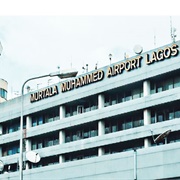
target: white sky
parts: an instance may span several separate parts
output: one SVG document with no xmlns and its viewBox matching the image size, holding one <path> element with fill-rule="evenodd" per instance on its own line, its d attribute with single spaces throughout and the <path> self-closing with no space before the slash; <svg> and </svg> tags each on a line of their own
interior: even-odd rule
<svg viewBox="0 0 180 180">
<path fill-rule="evenodd" d="M 22 84 L 29 78 L 50 73 L 58 70 L 57 66 L 61 66 L 61 69 L 74 68 L 78 69 L 82 74 L 82 66 L 89 63 L 89 70 L 93 70 L 97 62 L 99 67 L 110 64 L 108 56 L 111 52 L 112 56 L 112 62 L 114 62 L 122 60 L 125 52 L 131 56 L 134 56 L 133 49 L 134 45 L 139 44 L 143 46 L 144 52 L 156 47 L 154 44 L 158 47 L 171 42 L 170 33 L 170 15 L 172 18 L 172 26 L 177 29 L 177 40 L 180 40 L 180 26 L 179 5 L 178 0 L 174 1 L 158 0 L 158 3 L 154 0 L 148 2 L 140 0 L 123 2 L 115 0 L 108 1 L 104 0 L 65 0 L 67 1 L 55 0 L 50 1 L 45 0 L 27 1 L 7 0 L 5 3 L 0 1 L 1 8 L 0 15 L 0 40 L 3 47 L 3 51 L 0 57 L 0 77 L 8 81 L 9 85 L 9 98 L 13 97 L 13 92 L 18 91 L 20 92 Z M 27 84 L 33 89 L 37 89 L 37 85 L 43 81 L 39 80 Z M 38 87 L 47 86 L 49 79 L 45 79 Z M 51 83 L 57 82 L 56 78 Z M 154 35 L 156 39 L 154 42 Z"/>
</svg>

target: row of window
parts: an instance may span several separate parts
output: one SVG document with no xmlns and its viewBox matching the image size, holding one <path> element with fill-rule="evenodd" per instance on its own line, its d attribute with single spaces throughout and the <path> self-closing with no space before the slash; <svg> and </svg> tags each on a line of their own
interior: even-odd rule
<svg viewBox="0 0 180 180">
<path fill-rule="evenodd" d="M 128 129 L 137 127 L 142 126 L 144 125 L 143 114 L 142 112 L 138 112 L 140 113 L 132 114 L 129 116 L 121 117 L 123 116 L 107 119 L 105 122 L 105 134 L 111 133 L 114 132 Z"/>
<path fill-rule="evenodd" d="M 123 102 L 142 97 L 143 93 L 142 84 L 140 84 L 141 88 L 134 88 L 130 89 L 124 88 L 124 90 L 116 90 L 116 92 L 110 93 L 105 93 L 105 107 L 111 105 Z M 80 100 L 77 102 L 81 105 L 65 105 L 66 117 L 72 116 L 78 114 L 94 110 L 98 108 L 97 95 L 94 95 L 94 96 Z M 48 110 L 37 113 L 32 116 L 32 126 L 35 126 L 54 121 L 59 119 L 59 107 L 53 107 L 55 108 L 48 109 Z M 176 76 L 178 77 L 172 77 L 159 81 L 155 81 L 151 80 L 151 94 L 156 93 L 174 88 L 179 87 L 180 87 L 180 76 Z M 16 120 L 12 120 L 8 123 L 5 123 L 3 127 L 3 134 L 14 132 L 19 130 L 19 120 L 15 119 Z M 157 122 L 163 121 L 161 120 L 157 120 Z M 158 118 L 157 119 L 163 118 L 162 116 Z M 2 89 L 0 89 L 0 94 L 2 91 Z M 177 117 L 176 113 L 174 116 Z M 153 124 L 154 120 L 152 120 Z"/>
<path fill-rule="evenodd" d="M 83 159 L 91 158 L 94 157 L 98 156 L 98 148 L 91 148 L 93 149 L 84 150 L 76 152 L 69 153 L 64 155 L 65 159 L 65 162 L 78 160 Z"/>
<path fill-rule="evenodd" d="M 131 150 L 137 149 L 144 148 L 144 140 L 143 138 L 141 139 L 131 140 L 129 141 L 116 143 L 114 144 L 107 145 L 101 148 L 105 149 L 104 150 L 104 154 L 110 154 L 128 151 L 133 151 Z M 99 156 L 98 155 L 98 148 L 90 148 L 92 149 L 83 150 L 75 152 L 68 153 L 63 155 L 64 157 L 64 162 L 73 161 L 84 159 L 95 157 Z M 40 162 L 39 162 L 35 164 L 28 161 L 26 163 L 28 163 L 28 166 L 30 169 L 40 167 L 52 165 L 60 163 L 59 162 L 59 157 L 57 154 L 56 156 L 52 156 L 44 158 L 41 158 Z M 168 135 L 167 140 L 166 142 L 169 143 L 180 142 L 180 131 L 174 131 L 176 132 L 172 132 Z M 18 170 L 18 160 L 17 163 L 11 164 L 6 164 L 2 173 L 7 172 L 13 172 Z M 16 144 L 11 148 L 9 148 L 10 155 L 17 153 L 19 153 L 19 151 Z M 153 146 L 157 145 L 153 141 L 153 137 L 149 137 L 150 140 L 151 138 L 151 142 L 152 146 Z M 165 144 L 165 140 L 162 140 L 158 145 L 160 145 Z M 24 165 L 25 168 L 25 163 Z"/>
<path fill-rule="evenodd" d="M 60 108 L 56 107 L 55 108 L 44 111 L 37 113 L 32 116 L 32 126 L 42 125 L 40 124 L 42 124 L 51 122 L 59 119 L 59 109 Z"/>
<path fill-rule="evenodd" d="M 104 105 L 105 107 L 119 103 L 125 102 L 130 100 L 135 99 L 142 97 L 143 97 L 143 93 L 142 84 L 140 88 L 138 88 L 132 89 L 132 90 L 128 88 L 125 88 L 124 91 L 117 90 L 117 92 L 109 93 L 105 93 L 105 105 Z"/>
<path fill-rule="evenodd" d="M 15 154 L 20 152 L 19 145 L 18 141 L 17 143 L 8 144 L 3 146 L 2 149 L 2 156 L 7 156 Z"/>
<path fill-rule="evenodd" d="M 70 128 L 65 131 L 65 141 L 66 143 L 69 142 L 78 140 L 83 139 L 84 139 L 97 136 L 98 134 L 98 127 L 97 122 L 96 124 L 92 124 L 87 126 L 74 128 L 75 129 Z"/>
<path fill-rule="evenodd" d="M 105 124 L 105 126 L 104 133 L 106 134 L 115 132 L 132 128 L 139 127 L 144 125 L 143 115 L 143 111 L 142 111 L 123 116 L 118 116 L 107 119 L 104 120 Z M 65 130 L 65 143 L 69 142 L 92 137 L 98 136 L 98 126 L 97 122 L 89 124 L 69 128 Z M 151 124 L 177 118 L 180 118 L 180 107 L 176 105 L 178 103 L 174 103 L 161 107 L 162 108 L 156 107 L 155 109 L 151 108 Z M 47 138 L 40 138 L 32 139 L 32 150 L 41 148 L 55 145 L 59 144 L 59 136 L 57 132 L 56 135 L 51 136 Z M 18 152 L 18 145 L 13 149 L 8 149 L 4 150 L 4 155 L 10 155 L 14 154 Z M 19 129 L 19 128 L 18 124 L 15 124 L 15 125 L 4 128 L 3 131 L 13 132 Z"/>
<path fill-rule="evenodd" d="M 31 148 L 32 150 L 39 149 L 51 146 L 58 145 L 59 143 L 59 138 L 57 134 L 52 135 L 54 136 L 50 136 L 42 138 L 33 138 L 31 144 Z"/>
<path fill-rule="evenodd" d="M 13 119 L 15 120 L 12 120 L 6 123 L 4 123 L 3 128 L 3 134 L 6 134 L 14 132 L 19 130 L 20 128 L 20 122 L 19 121 L 21 120 L 17 119 Z"/>
<path fill-rule="evenodd" d="M 68 117 L 83 113 L 98 109 L 98 99 L 97 95 L 94 95 L 94 96 L 86 98 L 82 100 L 79 100 L 75 103 L 77 104 L 72 105 L 71 103 L 71 105 L 67 104 L 65 106 L 66 112 L 65 116 Z"/>
<path fill-rule="evenodd" d="M 152 109 L 151 112 L 151 123 L 155 123 L 164 121 L 169 120 L 171 120 L 176 118 L 180 118 L 180 106 L 173 106 L 175 107 L 171 106 L 173 107 L 164 107 L 163 109 L 155 110 Z"/>
<path fill-rule="evenodd" d="M 161 79 L 160 81 L 156 82 L 151 81 L 151 94 L 157 93 L 168 90 L 175 88 L 180 87 L 180 76 L 176 76 L 178 77 L 172 77 L 165 79 Z"/>
</svg>

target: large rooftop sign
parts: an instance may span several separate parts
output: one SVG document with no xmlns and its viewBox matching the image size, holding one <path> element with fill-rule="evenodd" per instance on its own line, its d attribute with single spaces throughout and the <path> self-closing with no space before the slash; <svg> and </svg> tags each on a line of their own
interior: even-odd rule
<svg viewBox="0 0 180 180">
<path fill-rule="evenodd" d="M 144 54 L 133 58 L 118 62 L 109 66 L 104 70 L 104 69 L 93 71 L 91 73 L 85 74 L 69 80 L 61 83 L 61 92 L 65 92 L 91 84 L 96 83 L 103 80 L 105 78 L 110 78 L 121 74 L 125 72 L 129 72 L 135 69 L 138 69 L 142 67 L 142 65 L 151 65 L 178 55 L 179 53 L 178 45 L 177 44 L 174 44 L 167 46 L 164 48 L 160 48 L 155 51 L 150 51 L 152 52 Z M 36 102 L 40 100 L 48 98 L 56 95 L 59 94 L 58 88 L 55 84 L 55 86 L 49 87 L 36 92 L 32 93 L 30 97 L 30 102 Z M 141 62 L 144 61 L 143 63 Z"/>
<path fill-rule="evenodd" d="M 145 56 L 142 56 L 140 55 L 134 58 L 119 62 L 108 67 L 106 71 L 102 70 L 98 70 L 94 72 L 80 76 L 74 79 L 69 80 L 61 83 L 61 92 L 65 92 L 90 84 L 98 82 L 102 80 L 106 77 L 106 78 L 110 78 L 114 76 L 122 74 L 124 72 L 129 72 L 135 69 L 141 68 L 142 66 L 142 61 L 144 60 L 146 65 L 151 65 L 154 63 L 156 63 L 164 60 L 173 57 L 177 56 L 179 52 L 177 44 L 172 44 L 174 45 L 168 46 L 162 49 L 158 49 L 157 51 L 153 51 L 150 53 L 145 54 Z"/>
</svg>

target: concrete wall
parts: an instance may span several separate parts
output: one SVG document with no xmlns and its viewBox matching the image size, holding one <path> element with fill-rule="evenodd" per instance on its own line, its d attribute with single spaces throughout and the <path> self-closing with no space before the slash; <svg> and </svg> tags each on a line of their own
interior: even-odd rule
<svg viewBox="0 0 180 180">
<path fill-rule="evenodd" d="M 180 177 L 180 152 L 179 150 L 180 146 L 180 142 L 170 144 L 158 146 L 142 149 L 137 150 L 137 154 L 136 158 L 137 164 L 135 169 L 134 162 L 135 164 L 134 151 L 131 151 L 113 154 L 87 159 L 80 160 L 76 161 L 39 168 L 27 170 L 24 171 L 24 180 L 33 180 L 38 179 L 47 180 L 51 179 L 58 180 L 66 180 L 70 179 L 75 180 L 84 180 L 114 179 L 127 179 L 132 180 L 134 177 L 135 172 L 138 180 L 148 180 Z M 1 175 L 0 176 L 4 180 L 8 179 L 15 180 L 19 179 L 18 171 L 14 173 L 9 173 Z"/>
</svg>

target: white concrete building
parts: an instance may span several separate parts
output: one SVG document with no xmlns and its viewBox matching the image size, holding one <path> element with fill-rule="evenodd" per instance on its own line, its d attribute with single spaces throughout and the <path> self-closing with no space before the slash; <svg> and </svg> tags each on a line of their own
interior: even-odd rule
<svg viewBox="0 0 180 180">
<path fill-rule="evenodd" d="M 67 80 L 40 90 L 26 94 L 24 98 L 24 165 L 23 176 L 25 180 L 46 179 L 70 179 L 74 180 L 85 179 L 143 179 L 180 179 L 180 173 L 180 77 L 180 41 L 152 50 L 98 69 Z M 0 137 L 0 160 L 5 164 L 4 169 L 0 175 L 0 179 L 8 179 L 12 180 L 19 179 L 18 161 L 19 157 L 19 140 L 20 136 L 19 127 L 21 107 L 21 96 L 14 99 L 0 104 L 0 127 L 2 134 Z M 41 158 L 40 162 L 35 164 L 28 161 L 25 156 L 28 151 L 33 151 L 39 154 Z M 169 130 L 172 132 L 164 139 L 154 142 L 153 138 Z"/>
</svg>

